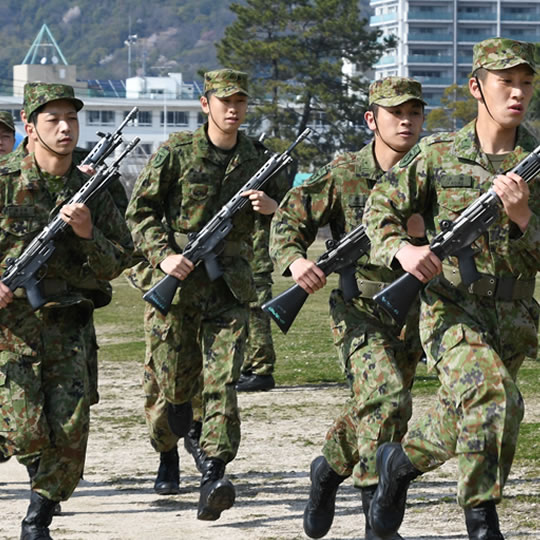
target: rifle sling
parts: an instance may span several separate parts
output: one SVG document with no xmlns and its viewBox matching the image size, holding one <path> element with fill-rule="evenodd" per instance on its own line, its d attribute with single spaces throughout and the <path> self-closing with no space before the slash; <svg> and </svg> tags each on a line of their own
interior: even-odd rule
<svg viewBox="0 0 540 540">
<path fill-rule="evenodd" d="M 453 267 L 443 264 L 443 274 L 445 279 L 455 287 L 463 291 L 476 295 L 490 297 L 503 301 L 527 300 L 533 298 L 535 287 L 535 279 L 528 279 L 520 280 L 511 276 L 505 277 L 499 277 L 483 274 L 481 278 L 467 287 L 462 282 L 461 276 L 458 268 Z"/>
<path fill-rule="evenodd" d="M 235 241 L 224 239 L 224 248 L 219 254 L 223 256 L 232 257 L 242 256 L 247 258 L 249 255 L 249 249 L 245 242 Z M 174 232 L 172 235 L 174 242 L 171 242 L 174 250 L 181 254 L 189 240 L 187 233 Z"/>
</svg>

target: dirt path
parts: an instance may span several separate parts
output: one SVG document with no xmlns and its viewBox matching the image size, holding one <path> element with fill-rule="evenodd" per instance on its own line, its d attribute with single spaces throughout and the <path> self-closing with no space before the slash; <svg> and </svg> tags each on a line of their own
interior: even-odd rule
<svg viewBox="0 0 540 540">
<path fill-rule="evenodd" d="M 346 388 L 339 386 L 279 388 L 267 393 L 240 394 L 244 436 L 238 457 L 227 469 L 237 491 L 237 503 L 216 522 L 201 522 L 196 519 L 199 476 L 190 457 L 181 447 L 182 488 L 179 496 L 157 496 L 152 490 L 158 459 L 147 441 L 143 417 L 139 366 L 121 362 L 116 364 L 106 363 L 101 368 L 101 403 L 94 407 L 85 478 L 69 501 L 62 504 L 63 514 L 54 518 L 51 533 L 54 539 L 131 540 L 206 539 L 210 540 L 247 539 L 285 539 L 306 538 L 302 529 L 302 516 L 309 488 L 308 470 L 311 460 L 318 455 L 326 431 L 346 396 Z M 451 461 L 436 472 L 427 474 L 411 488 L 407 513 L 400 533 L 407 539 L 423 540 L 466 539 L 462 513 L 455 503 L 455 462 Z M 506 491 L 506 501 L 499 511 L 505 538 L 540 538 L 540 506 L 527 500 L 527 496 L 540 494 L 539 472 L 522 467 L 514 469 Z M 26 471 L 12 458 L 8 463 L 0 465 L 0 539 L 19 538 L 21 520 L 27 508 L 28 486 Z M 336 516 L 328 539 L 363 539 L 364 522 L 359 493 L 347 481 L 338 492 Z M 415 414 L 429 405 L 429 400 L 424 399 L 415 401 Z M 538 412 L 528 412 L 528 421 L 540 421 Z M 528 404 L 528 411 L 540 411 L 540 404 Z"/>
</svg>

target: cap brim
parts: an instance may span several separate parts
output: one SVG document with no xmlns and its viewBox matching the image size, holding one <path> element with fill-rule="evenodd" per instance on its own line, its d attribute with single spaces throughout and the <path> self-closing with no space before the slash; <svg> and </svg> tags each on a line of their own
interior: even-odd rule
<svg viewBox="0 0 540 540">
<path fill-rule="evenodd" d="M 398 106 L 413 100 L 418 101 L 422 103 L 426 106 L 428 105 L 427 102 L 417 96 L 405 94 L 398 97 L 386 98 L 372 102 L 372 104 L 381 105 L 379 106 L 389 107 Z"/>
</svg>

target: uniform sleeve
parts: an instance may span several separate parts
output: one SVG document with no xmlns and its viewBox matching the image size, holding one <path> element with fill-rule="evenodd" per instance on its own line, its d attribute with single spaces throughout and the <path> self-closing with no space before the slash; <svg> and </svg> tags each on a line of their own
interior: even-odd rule
<svg viewBox="0 0 540 540">
<path fill-rule="evenodd" d="M 300 257 L 305 258 L 309 247 L 315 239 L 319 228 L 329 224 L 333 217 L 339 215 L 340 200 L 335 186 L 330 168 L 324 167 L 303 184 L 288 191 L 275 214 L 271 224 L 270 243 L 270 254 L 276 265 L 278 271 L 285 275 L 290 274 L 288 269 L 291 263 Z"/>
<path fill-rule="evenodd" d="M 370 260 L 373 264 L 390 268 L 395 267 L 395 254 L 406 244 L 411 244 L 411 239 L 407 234 L 406 225 L 408 218 L 414 213 L 424 214 L 423 208 L 427 195 L 427 174 L 422 152 L 419 147 L 415 147 L 414 152 L 406 157 L 381 177 L 371 192 L 366 205 L 363 222 L 371 242 Z"/>
<path fill-rule="evenodd" d="M 179 168 L 173 152 L 164 144 L 152 157 L 137 179 L 126 213 L 126 220 L 132 235 L 136 251 L 141 253 L 155 269 L 167 257 L 176 253 L 168 244 L 168 236 L 164 224 L 165 209 L 163 203 L 167 195 L 169 182 L 179 178 Z"/>
<path fill-rule="evenodd" d="M 93 238 L 89 240 L 81 239 L 81 250 L 87 257 L 88 265 L 98 279 L 110 281 L 116 277 L 126 268 L 130 266 L 133 249 L 133 244 L 130 233 L 124 218 L 120 213 L 108 191 L 104 191 L 99 197 L 93 211 Z"/>
</svg>

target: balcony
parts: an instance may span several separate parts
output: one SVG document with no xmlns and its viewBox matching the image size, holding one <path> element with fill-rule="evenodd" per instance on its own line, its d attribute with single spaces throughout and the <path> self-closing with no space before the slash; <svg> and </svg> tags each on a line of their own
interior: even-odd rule
<svg viewBox="0 0 540 540">
<path fill-rule="evenodd" d="M 396 64 L 396 60 L 395 56 L 391 55 L 387 55 L 389 56 L 384 56 L 380 58 L 378 62 L 374 65 L 377 67 L 389 65 Z"/>
<path fill-rule="evenodd" d="M 423 85 L 449 86 L 453 84 L 453 79 L 450 77 L 440 77 L 422 76 L 418 76 L 413 74 L 409 75 Z"/>
<path fill-rule="evenodd" d="M 396 13 L 386 13 L 386 14 L 371 16 L 370 19 L 370 25 L 374 25 L 383 23 L 396 22 L 398 19 L 398 14 Z"/>
<path fill-rule="evenodd" d="M 408 20 L 443 20 L 448 21 L 453 19 L 452 13 L 448 11 L 444 10 L 426 10 L 410 9 L 408 12 Z"/>
<path fill-rule="evenodd" d="M 443 42 L 452 42 L 453 38 L 452 34 L 447 32 L 434 32 L 430 33 L 424 32 L 416 32 L 412 31 L 414 32 L 409 32 L 408 37 L 408 42 L 414 41 Z"/>
<path fill-rule="evenodd" d="M 536 22 L 540 22 L 540 12 L 526 12 L 520 13 L 512 12 L 510 13 L 503 10 L 501 14 L 501 21 L 513 21 Z"/>
<path fill-rule="evenodd" d="M 453 60 L 452 56 L 432 55 L 426 55 L 414 54 L 407 56 L 407 60 L 408 64 L 417 63 L 443 64 L 447 63 L 451 64 Z"/>
<path fill-rule="evenodd" d="M 457 19 L 459 21 L 477 21 L 481 22 L 486 21 L 496 21 L 497 19 L 496 13 L 490 11 L 484 10 L 479 10 L 476 12 L 458 12 Z"/>
</svg>

